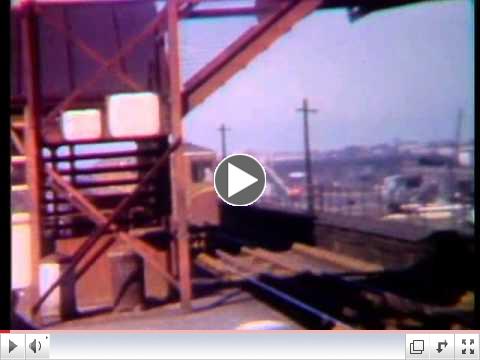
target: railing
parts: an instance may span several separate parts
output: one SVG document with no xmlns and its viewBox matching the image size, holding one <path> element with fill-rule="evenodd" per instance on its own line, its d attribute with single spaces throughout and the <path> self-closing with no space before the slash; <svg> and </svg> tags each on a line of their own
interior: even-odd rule
<svg viewBox="0 0 480 360">
<path fill-rule="evenodd" d="M 472 205 L 462 202 L 444 205 L 424 204 L 411 204 L 403 205 L 396 209 L 391 209 L 388 203 L 381 193 L 381 188 L 377 187 L 324 187 L 318 186 L 315 190 L 315 212 L 320 217 L 322 213 L 335 214 L 340 214 L 355 217 L 360 217 L 414 224 L 432 229 L 454 229 L 466 227 L 469 217 L 469 213 L 473 209 Z M 297 198 L 286 199 L 273 197 L 263 197 L 258 205 L 266 208 L 281 209 L 298 212 L 306 212 L 308 208 L 305 195 Z"/>
</svg>

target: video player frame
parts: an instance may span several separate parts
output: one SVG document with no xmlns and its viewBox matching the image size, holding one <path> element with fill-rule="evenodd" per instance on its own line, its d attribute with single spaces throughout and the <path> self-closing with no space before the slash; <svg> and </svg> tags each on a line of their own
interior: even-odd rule
<svg viewBox="0 0 480 360">
<path fill-rule="evenodd" d="M 11 328 L 17 330 L 429 330 L 475 330 L 475 249 L 473 60 L 473 4 L 465 0 L 391 0 L 372 3 L 364 0 L 17 0 L 10 6 L 10 91 L 12 234 Z M 428 346 L 421 338 L 410 343 L 405 351 L 422 359 Z M 43 341 L 35 338 L 24 343 L 24 350 L 42 354 Z"/>
</svg>

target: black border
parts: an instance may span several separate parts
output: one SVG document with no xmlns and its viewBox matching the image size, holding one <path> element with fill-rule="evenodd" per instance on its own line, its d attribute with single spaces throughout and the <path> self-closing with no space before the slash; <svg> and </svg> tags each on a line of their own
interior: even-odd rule
<svg viewBox="0 0 480 360">
<path fill-rule="evenodd" d="M 480 272 L 479 246 L 478 237 L 478 227 L 479 229 L 478 220 L 479 220 L 478 211 L 480 207 L 480 200 L 478 194 L 478 190 L 475 190 L 475 224 L 474 229 L 476 264 L 476 272 L 478 281 L 477 282 L 475 288 L 475 329 L 480 331 L 480 306 L 479 302 L 480 296 L 480 278 L 478 275 Z M 479 147 L 478 128 L 477 124 L 478 104 L 475 95 L 474 116 L 474 141 L 476 150 L 474 156 L 475 161 L 474 174 L 475 188 L 478 189 L 478 166 L 477 165 L 480 157 L 478 154 Z M 474 67 L 476 67 L 477 51 L 477 25 L 476 21 L 477 17 L 478 2 L 472 0 L 474 8 L 474 60 Z M 475 83 L 474 88 L 475 94 L 478 94 L 477 85 L 477 77 L 478 73 L 474 69 L 475 73 L 475 77 L 474 79 Z"/>
<path fill-rule="evenodd" d="M 7 330 L 11 329 L 10 322 L 11 280 L 11 244 L 10 240 L 11 236 L 11 221 L 10 192 L 10 176 L 1 175 L 2 188 L 6 189 L 0 193 L 1 208 L 0 217 L 1 240 L 0 277 L 1 286 L 0 301 L 0 330 Z M 5 74 L 0 78 L 5 79 L 0 84 L 2 104 L 0 107 L 2 111 L 0 115 L 2 119 L 0 122 L 1 128 L 2 140 L 0 140 L 0 151 L 2 163 L 6 166 L 2 172 L 5 175 L 10 173 L 10 86 L 10 1 L 2 1 L 1 4 L 0 35 L 2 39 L 3 57 L 3 62 L 2 71 Z"/>
</svg>

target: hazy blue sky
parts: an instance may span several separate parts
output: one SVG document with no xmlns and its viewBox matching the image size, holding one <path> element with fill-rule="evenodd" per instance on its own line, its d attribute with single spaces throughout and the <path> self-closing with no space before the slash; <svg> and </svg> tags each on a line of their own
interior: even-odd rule
<svg viewBox="0 0 480 360">
<path fill-rule="evenodd" d="M 463 137 L 469 139 L 473 137 L 474 84 L 473 35 L 473 3 L 469 0 L 454 0 L 398 8 L 374 13 L 354 23 L 350 23 L 344 10 L 317 12 L 302 21 L 186 117 L 187 136 L 190 141 L 219 150 L 220 142 L 217 127 L 223 122 L 233 129 L 228 134 L 229 153 L 250 149 L 272 151 L 284 150 L 297 151 L 302 149 L 302 126 L 300 114 L 295 112 L 304 97 L 308 97 L 311 104 L 320 111 L 311 117 L 312 148 L 323 150 L 342 147 L 346 145 L 391 142 L 393 138 L 423 140 L 453 138 L 457 108 L 462 107 L 465 113 Z M 223 47 L 254 22 L 254 18 L 231 18 L 220 20 L 199 20 L 185 22 L 182 27 L 184 70 L 184 80 Z"/>
</svg>

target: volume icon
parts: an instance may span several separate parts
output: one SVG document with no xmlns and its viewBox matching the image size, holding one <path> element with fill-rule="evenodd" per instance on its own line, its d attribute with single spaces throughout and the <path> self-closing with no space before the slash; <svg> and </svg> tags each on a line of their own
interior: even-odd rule
<svg viewBox="0 0 480 360">
<path fill-rule="evenodd" d="M 41 349 L 41 342 L 35 339 L 29 344 L 29 348 L 36 354 L 38 350 L 39 352 Z"/>
</svg>

